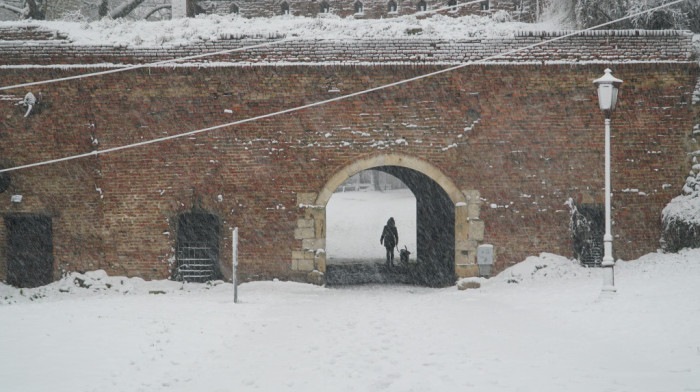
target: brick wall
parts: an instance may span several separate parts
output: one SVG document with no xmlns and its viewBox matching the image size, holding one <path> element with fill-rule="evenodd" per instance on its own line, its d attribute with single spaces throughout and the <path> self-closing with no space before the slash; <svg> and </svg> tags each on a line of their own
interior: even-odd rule
<svg viewBox="0 0 700 392">
<path fill-rule="evenodd" d="M 592 83 L 607 65 L 624 81 L 613 123 L 613 211 L 616 258 L 631 259 L 658 248 L 661 209 L 677 194 L 689 167 L 685 152 L 694 126 L 692 96 L 699 72 L 697 63 L 681 61 L 664 63 L 564 64 L 541 65 L 512 63 L 478 65 L 316 108 L 153 145 L 12 173 L 12 187 L 0 196 L 0 214 L 41 213 L 53 216 L 56 272 L 102 268 L 113 274 L 159 278 L 168 277 L 173 265 L 177 214 L 201 209 L 218 215 L 222 223 L 221 254 L 223 266 L 230 265 L 230 228 L 240 227 L 240 269 L 242 279 L 285 278 L 304 279 L 291 270 L 291 254 L 302 247 L 293 232 L 305 212 L 297 206 L 297 194 L 319 192 L 332 175 L 359 159 L 390 153 L 412 156 L 436 166 L 461 189 L 479 191 L 483 202 L 479 218 L 485 222 L 485 240 L 497 248 L 497 270 L 543 251 L 572 256 L 567 201 L 603 203 L 603 124 Z M 345 94 L 438 70 L 442 66 L 426 64 L 404 65 L 375 63 L 362 65 L 308 65 L 151 68 L 32 88 L 33 93 L 42 92 L 42 106 L 28 119 L 14 102 L 25 94 L 26 90 L 5 92 L 0 103 L 0 141 L 5 159 L 16 165 L 103 149 L 242 119 Z M 44 79 L 81 73 L 81 68 L 33 68 L 32 79 Z M 1 68 L 2 81 L 9 84 L 27 81 L 27 69 Z M 10 194 L 23 194 L 21 205 L 10 203 Z"/>
<path fill-rule="evenodd" d="M 447 40 L 416 39 L 358 40 L 337 41 L 333 40 L 291 40 L 238 52 L 188 61 L 224 65 L 234 63 L 239 65 L 250 64 L 285 65 L 289 63 L 300 64 L 357 64 L 380 63 L 421 64 L 431 63 L 454 64 L 479 60 L 566 34 L 566 32 L 554 33 L 521 32 L 510 38 Z M 525 63 L 562 62 L 567 63 L 596 62 L 664 62 L 691 61 L 695 56 L 692 47 L 692 34 L 678 31 L 633 31 L 592 31 L 490 60 L 494 62 Z M 0 50 L 3 56 L 3 65 L 38 66 L 42 65 L 127 64 L 150 62 L 244 47 L 272 41 L 265 39 L 238 39 L 222 35 L 218 41 L 198 42 L 185 46 L 150 48 L 141 48 L 117 45 L 87 46 L 78 46 L 62 40 L 24 41 L 0 41 Z M 0 29 L 0 39 L 4 35 Z"/>
</svg>

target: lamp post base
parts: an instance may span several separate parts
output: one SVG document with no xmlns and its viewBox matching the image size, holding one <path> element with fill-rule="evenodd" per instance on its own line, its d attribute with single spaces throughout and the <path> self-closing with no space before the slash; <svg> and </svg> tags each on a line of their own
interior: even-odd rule
<svg viewBox="0 0 700 392">
<path fill-rule="evenodd" d="M 614 285 L 614 262 L 607 265 L 605 261 L 603 263 L 603 283 L 602 292 L 609 292 L 613 293 L 617 291 Z"/>
</svg>

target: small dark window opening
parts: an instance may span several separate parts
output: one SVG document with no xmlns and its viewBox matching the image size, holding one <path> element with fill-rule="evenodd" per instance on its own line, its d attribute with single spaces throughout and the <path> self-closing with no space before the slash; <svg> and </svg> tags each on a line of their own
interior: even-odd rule
<svg viewBox="0 0 700 392">
<path fill-rule="evenodd" d="M 230 13 L 237 14 L 239 13 L 239 7 L 235 4 L 231 4 L 230 9 Z"/>
<path fill-rule="evenodd" d="M 455 7 L 449 10 L 451 11 L 455 11 L 458 9 L 454 6 L 458 5 L 457 4 L 456 0 L 449 0 L 447 4 L 449 8 L 450 7 Z"/>
<path fill-rule="evenodd" d="M 328 3 L 324 1 L 324 2 L 321 3 L 320 8 L 320 12 L 325 14 L 330 12 L 330 8 Z"/>
<path fill-rule="evenodd" d="M 417 10 L 420 12 L 425 11 L 427 10 L 427 6 L 425 2 L 426 1 L 420 1 L 417 5 Z"/>
<path fill-rule="evenodd" d="M 288 3 L 287 2 L 283 2 L 285 3 L 282 3 L 281 8 L 282 15 L 289 15 L 290 13 L 290 8 Z"/>
<path fill-rule="evenodd" d="M 50 216 L 16 216 L 14 217 L 5 217 L 8 238 L 6 258 L 7 262 L 7 283 L 17 287 L 37 287 L 51 283 L 53 279 L 53 254 L 52 221 Z"/>
<path fill-rule="evenodd" d="M 359 1 L 354 4 L 354 11 L 356 14 L 360 14 L 363 13 L 363 3 Z"/>
<path fill-rule="evenodd" d="M 388 12 L 397 12 L 397 5 L 395 1 L 391 0 L 388 4 Z"/>
<path fill-rule="evenodd" d="M 571 226 L 573 238 L 574 252 L 574 256 L 582 265 L 590 267 L 596 267 L 601 265 L 603 254 L 604 218 L 605 218 L 603 205 L 595 204 L 578 204 L 571 218 Z"/>
<path fill-rule="evenodd" d="M 490 8 L 489 0 L 486 0 L 481 2 L 481 10 L 489 10 Z"/>
<path fill-rule="evenodd" d="M 9 174 L 7 173 L 0 173 L 0 193 L 2 193 L 6 191 L 9 187 L 11 183 L 11 178 Z"/>
<path fill-rule="evenodd" d="M 190 282 L 203 282 L 221 278 L 219 259 L 219 220 L 215 215 L 203 213 L 183 213 L 178 220 L 177 245 L 177 268 L 175 272 L 175 279 Z"/>
</svg>

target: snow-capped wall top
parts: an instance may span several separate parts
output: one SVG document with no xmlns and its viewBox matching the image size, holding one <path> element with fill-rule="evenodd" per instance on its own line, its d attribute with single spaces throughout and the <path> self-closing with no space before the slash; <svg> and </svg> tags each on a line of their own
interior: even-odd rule
<svg viewBox="0 0 700 392">
<path fill-rule="evenodd" d="M 417 63 L 450 64 L 477 60 L 572 33 L 568 31 L 550 31 L 555 23 L 530 24 L 511 22 L 499 22 L 490 17 L 472 15 L 456 18 L 439 15 L 421 19 L 410 16 L 385 20 L 359 20 L 330 16 L 321 18 L 283 17 L 249 19 L 232 16 L 210 15 L 203 17 L 158 22 L 114 20 L 106 19 L 90 23 L 66 22 L 0 22 L 0 56 L 4 59 L 1 66 L 36 65 L 127 64 L 144 63 L 243 47 L 284 39 L 282 42 L 234 53 L 197 60 L 197 63 L 238 64 L 308 64 Z M 685 62 L 694 59 L 692 33 L 679 31 L 588 31 L 524 51 L 488 60 L 492 62 L 663 62 Z"/>
<path fill-rule="evenodd" d="M 561 29 L 561 25 L 551 21 L 535 24 L 511 22 L 498 17 L 469 15 L 457 18 L 437 15 L 425 18 L 417 18 L 409 15 L 390 19 L 366 20 L 326 15 L 318 18 L 278 16 L 267 18 L 244 18 L 233 15 L 207 15 L 197 17 L 155 22 L 105 19 L 93 22 L 33 21 L 0 22 L 0 41 L 7 40 L 13 31 L 49 31 L 78 45 L 127 45 L 133 47 L 177 46 L 201 42 L 208 42 L 235 37 L 295 37 L 301 39 L 387 39 L 391 38 L 436 39 L 449 40 L 471 38 L 513 37 L 513 31 L 524 30 L 540 31 Z M 42 37 L 29 37 L 26 39 L 37 39 Z"/>
</svg>

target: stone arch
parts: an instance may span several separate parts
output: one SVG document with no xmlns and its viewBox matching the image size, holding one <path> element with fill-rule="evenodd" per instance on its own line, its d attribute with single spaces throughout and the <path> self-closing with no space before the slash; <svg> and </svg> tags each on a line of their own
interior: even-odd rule
<svg viewBox="0 0 700 392">
<path fill-rule="evenodd" d="M 442 171 L 433 165 L 423 160 L 410 156 L 399 154 L 386 154 L 367 158 L 356 161 L 346 166 L 337 172 L 328 180 L 316 199 L 313 204 L 325 207 L 333 193 L 343 182 L 352 176 L 364 170 L 384 166 L 397 166 L 415 170 L 428 176 L 443 188 L 454 204 L 463 203 L 467 203 L 467 198 L 458 188 Z"/>
<path fill-rule="evenodd" d="M 444 248 L 449 250 L 450 268 L 457 277 L 477 276 L 476 253 L 477 246 L 484 238 L 484 223 L 479 220 L 480 196 L 478 190 L 460 190 L 456 184 L 437 167 L 422 159 L 400 154 L 384 154 L 360 159 L 342 168 L 330 177 L 318 193 L 304 193 L 298 195 L 298 205 L 304 212 L 304 216 L 298 220 L 294 238 L 302 240 L 302 249 L 292 253 L 292 270 L 317 274 L 314 270 L 325 274 L 326 268 L 325 248 L 326 230 L 326 206 L 334 192 L 344 181 L 363 170 L 372 169 L 382 170 L 390 173 L 407 176 L 417 184 L 425 184 L 412 189 L 415 195 L 417 188 L 426 189 L 429 194 L 425 199 L 426 203 L 433 203 L 432 199 L 442 199 L 442 210 L 449 210 L 449 219 L 454 225 L 450 227 L 450 236 L 455 240 Z M 421 208 L 419 204 L 417 216 L 421 216 Z M 317 279 L 309 277 L 313 282 Z M 420 200 L 420 195 L 415 196 Z M 425 208 L 429 209 L 435 205 Z"/>
</svg>

